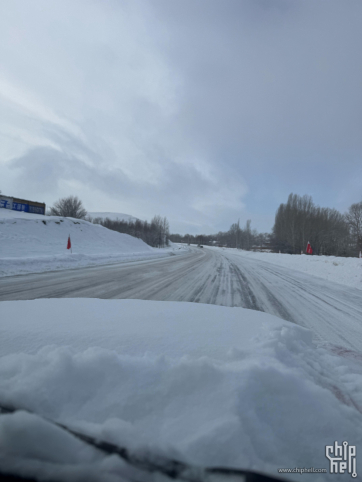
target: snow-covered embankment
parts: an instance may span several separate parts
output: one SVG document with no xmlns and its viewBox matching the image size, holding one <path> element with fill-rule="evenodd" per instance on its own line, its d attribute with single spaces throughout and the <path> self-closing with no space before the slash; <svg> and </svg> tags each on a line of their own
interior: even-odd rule
<svg viewBox="0 0 362 482">
<path fill-rule="evenodd" d="M 141 240 L 125 234 L 121 234 L 83 220 L 51 216 L 45 216 L 0 209 L 0 276 L 6 276 L 27 273 L 41 272 L 59 269 L 74 268 L 105 263 L 131 261 L 167 256 L 174 252 L 179 252 L 178 247 L 159 250 L 149 246 Z M 72 250 L 67 250 L 67 241 L 70 234 Z"/>
</svg>

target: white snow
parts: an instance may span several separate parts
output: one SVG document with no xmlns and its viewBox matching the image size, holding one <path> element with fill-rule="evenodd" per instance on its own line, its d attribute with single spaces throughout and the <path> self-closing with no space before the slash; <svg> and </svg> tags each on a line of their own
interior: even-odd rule
<svg viewBox="0 0 362 482">
<path fill-rule="evenodd" d="M 51 216 L 45 216 L 0 209 L 0 276 L 4 276 L 86 266 L 100 264 L 148 259 L 166 256 L 180 251 L 172 247 L 160 250 L 152 248 L 141 240 L 125 234 L 118 233 L 83 220 Z M 69 234 L 71 238 L 72 251 L 66 249 Z"/>
<path fill-rule="evenodd" d="M 280 253 L 253 252 L 228 248 L 218 248 L 208 247 L 208 249 L 223 250 L 230 254 L 234 254 L 241 257 L 246 257 L 250 259 L 256 259 L 306 273 L 315 276 L 349 286 L 362 289 L 362 259 L 358 258 L 329 256 L 293 255 Z"/>
<path fill-rule="evenodd" d="M 362 448 L 362 374 L 361 355 L 344 349 L 320 347 L 313 344 L 311 331 L 264 313 L 243 309 L 188 303 L 129 300 L 63 299 L 44 300 L 0 303 L 0 403 L 10 404 L 62 422 L 78 430 L 136 451 L 147 450 L 201 465 L 243 467 L 267 472 L 278 477 L 277 468 L 312 467 L 329 469 L 324 446 L 346 440 L 357 447 L 357 461 Z M 34 415 L 20 412 L 0 417 L 0 468 L 33 475 L 65 477 L 69 480 L 119 480 L 119 476 L 130 475 L 130 469 L 116 457 L 105 456 Z M 314 474 L 311 480 L 347 480 L 342 475 Z M 287 474 L 289 480 L 300 480 L 300 474 Z M 137 476 L 131 480 L 156 480 Z"/>
<path fill-rule="evenodd" d="M 92 217 L 93 219 L 96 218 L 103 218 L 103 219 L 107 218 L 111 220 L 117 220 L 134 221 L 138 219 L 138 218 L 128 214 L 113 212 L 88 212 L 88 215 Z"/>
</svg>

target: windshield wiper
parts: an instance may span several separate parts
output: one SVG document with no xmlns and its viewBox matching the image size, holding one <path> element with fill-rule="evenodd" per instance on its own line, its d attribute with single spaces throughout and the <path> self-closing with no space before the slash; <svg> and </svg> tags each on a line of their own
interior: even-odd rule
<svg viewBox="0 0 362 482">
<path fill-rule="evenodd" d="M 190 465 L 186 463 L 154 454 L 152 457 L 144 455 L 142 457 L 131 452 L 126 448 L 104 441 L 77 431 L 59 422 L 47 418 L 27 409 L 10 407 L 2 404 L 0 407 L 0 414 L 10 414 L 22 410 L 40 417 L 50 423 L 62 429 L 87 444 L 92 446 L 109 455 L 117 455 L 123 460 L 132 466 L 147 473 L 153 473 L 157 472 L 167 477 L 172 481 L 197 482 L 269 482 L 286 481 L 286 479 L 277 478 L 264 474 L 246 470 L 221 467 L 206 467 L 206 468 Z M 25 481 L 30 482 L 37 480 L 33 478 L 26 478 L 8 474 L 2 474 L 0 468 L 0 482 L 8 482 Z"/>
</svg>

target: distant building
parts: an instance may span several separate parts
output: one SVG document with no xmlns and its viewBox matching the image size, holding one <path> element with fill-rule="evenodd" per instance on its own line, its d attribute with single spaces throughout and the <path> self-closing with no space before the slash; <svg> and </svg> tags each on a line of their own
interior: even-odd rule
<svg viewBox="0 0 362 482">
<path fill-rule="evenodd" d="M 274 249 L 275 251 L 275 247 L 268 244 L 269 245 L 263 246 L 252 246 L 251 249 L 252 251 L 259 252 L 273 252 Z"/>
<path fill-rule="evenodd" d="M 46 204 L 22 199 L 5 196 L 0 194 L 0 208 L 12 210 L 20 212 L 24 212 L 45 215 L 46 209 Z"/>
</svg>

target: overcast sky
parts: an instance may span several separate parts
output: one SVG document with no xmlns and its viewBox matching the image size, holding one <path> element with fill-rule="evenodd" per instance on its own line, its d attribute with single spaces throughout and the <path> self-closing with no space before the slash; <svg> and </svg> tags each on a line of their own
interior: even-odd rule
<svg viewBox="0 0 362 482">
<path fill-rule="evenodd" d="M 310 194 L 317 204 L 345 211 L 351 203 L 362 201 L 362 1 L 356 0 L 0 0 L 0 189 L 6 194 L 51 204 L 62 196 L 79 195 L 88 211 L 109 211 L 127 213 L 148 221 L 155 213 L 169 218 L 172 232 L 211 233 L 227 229 L 240 218 L 241 225 L 252 218 L 252 227 L 262 231 L 271 231 L 277 206 L 286 201 L 289 193 Z"/>
</svg>

